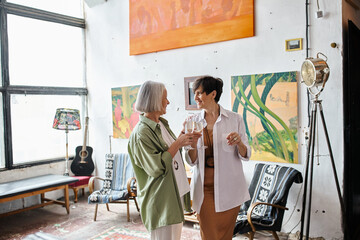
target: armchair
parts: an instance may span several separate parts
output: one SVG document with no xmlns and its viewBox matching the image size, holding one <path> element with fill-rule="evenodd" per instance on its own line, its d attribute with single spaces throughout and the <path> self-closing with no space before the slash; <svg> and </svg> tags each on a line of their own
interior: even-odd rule
<svg viewBox="0 0 360 240">
<path fill-rule="evenodd" d="M 137 194 L 136 189 L 136 180 L 131 162 L 129 157 L 127 153 L 122 153 L 120 154 L 106 154 L 105 171 L 105 178 L 103 178 L 96 176 L 90 178 L 89 183 L 89 187 L 90 195 L 88 198 L 88 204 L 96 204 L 95 208 L 94 221 L 96 221 L 98 206 L 98 204 L 106 204 L 107 209 L 109 212 L 109 203 L 127 203 L 127 221 L 130 222 L 129 206 L 129 202 L 131 199 L 134 200 L 136 207 L 139 212 L 139 208 L 136 199 Z M 95 180 L 103 181 L 102 189 L 94 191 L 94 184 Z"/>
<path fill-rule="evenodd" d="M 298 183 L 302 183 L 303 179 L 301 173 L 294 168 L 276 165 L 258 163 L 256 164 L 254 174 L 249 187 L 249 191 L 251 199 L 243 204 L 240 209 L 235 226 L 234 235 L 248 233 L 250 240 L 252 240 L 256 231 L 259 230 L 264 230 L 271 231 L 274 238 L 278 240 L 279 238 L 276 232 L 281 230 L 284 212 L 286 209 L 287 211 L 286 204 L 289 190 L 293 182 Z"/>
</svg>

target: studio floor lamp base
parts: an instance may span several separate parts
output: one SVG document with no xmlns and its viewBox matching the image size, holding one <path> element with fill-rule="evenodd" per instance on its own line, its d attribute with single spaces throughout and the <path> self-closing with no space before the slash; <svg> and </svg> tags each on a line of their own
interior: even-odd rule
<svg viewBox="0 0 360 240">
<path fill-rule="evenodd" d="M 318 95 L 316 95 L 314 100 L 312 100 L 312 108 L 310 124 L 310 134 L 309 143 L 307 151 L 307 156 L 306 165 L 304 186 L 303 201 L 302 207 L 301 222 L 300 239 L 302 240 L 303 238 L 305 219 L 305 213 L 307 216 L 306 221 L 306 230 L 305 239 L 308 240 L 309 238 L 311 208 L 312 192 L 313 176 L 314 154 L 316 126 L 317 117 L 317 113 L 318 107 L 320 110 L 320 114 L 325 134 L 327 144 L 330 156 L 333 171 L 333 175 L 336 185 L 338 196 L 340 203 L 342 214 L 342 216 L 345 212 L 343 200 L 341 193 L 337 175 L 332 151 L 328 134 L 324 116 L 321 103 L 322 101 L 318 99 Z M 308 182 L 308 179 L 310 177 L 310 182 Z M 309 184 L 309 190 L 308 188 L 308 183 Z M 309 172 L 310 170 L 310 176 L 309 176 Z M 307 214 L 305 212 L 307 209 Z M 309 195 L 307 196 L 308 191 Z"/>
<path fill-rule="evenodd" d="M 69 161 L 68 152 L 68 129 L 65 130 L 66 136 L 66 152 L 65 167 L 65 171 L 63 175 L 65 176 L 69 176 L 69 170 L 68 165 Z"/>
</svg>

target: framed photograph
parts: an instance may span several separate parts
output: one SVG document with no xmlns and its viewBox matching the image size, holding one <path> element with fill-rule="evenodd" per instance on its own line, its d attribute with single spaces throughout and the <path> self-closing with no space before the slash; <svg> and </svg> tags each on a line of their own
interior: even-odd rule
<svg viewBox="0 0 360 240">
<path fill-rule="evenodd" d="M 194 96 L 192 85 L 193 83 L 199 76 L 195 76 L 193 77 L 186 77 L 184 78 L 185 96 L 185 109 L 188 110 L 198 110 L 197 105 L 195 101 Z"/>
<path fill-rule="evenodd" d="M 291 51 L 302 50 L 302 38 L 297 38 L 299 39 L 290 39 L 285 41 L 285 50 L 287 51 Z"/>
<path fill-rule="evenodd" d="M 360 0 L 346 0 L 346 2 L 347 2 L 356 9 L 360 9 Z"/>
</svg>

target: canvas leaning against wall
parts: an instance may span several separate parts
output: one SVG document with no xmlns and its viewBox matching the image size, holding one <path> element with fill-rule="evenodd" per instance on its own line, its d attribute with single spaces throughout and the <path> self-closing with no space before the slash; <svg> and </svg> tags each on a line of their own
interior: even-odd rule
<svg viewBox="0 0 360 240">
<path fill-rule="evenodd" d="M 276 73 L 259 74 L 239 76 L 232 76 L 231 81 L 231 102 L 232 110 L 239 113 L 244 119 L 246 131 L 252 150 L 251 160 L 291 163 L 298 163 L 298 140 L 297 142 L 298 117 L 297 72 L 282 72 Z"/>
<path fill-rule="evenodd" d="M 139 84 L 134 86 L 115 88 L 111 88 L 112 106 L 113 132 L 113 137 L 116 138 L 128 139 L 133 129 L 139 121 L 139 115 L 141 114 L 135 111 L 135 103 L 140 86 Z"/>
<path fill-rule="evenodd" d="M 130 55 L 134 55 L 197 45 L 242 38 L 254 36 L 254 0 L 209 0 L 205 1 L 201 0 L 130 0 L 130 14 L 129 18 L 130 26 Z"/>
</svg>

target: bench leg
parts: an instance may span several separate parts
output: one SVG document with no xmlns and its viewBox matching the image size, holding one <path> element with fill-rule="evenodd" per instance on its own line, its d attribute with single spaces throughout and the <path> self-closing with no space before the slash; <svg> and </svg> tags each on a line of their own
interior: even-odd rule
<svg viewBox="0 0 360 240">
<path fill-rule="evenodd" d="M 41 203 L 42 205 L 45 201 L 44 202 L 45 194 L 43 193 L 39 194 L 41 195 Z"/>
<path fill-rule="evenodd" d="M 78 197 L 78 189 L 77 188 L 73 188 L 74 194 L 74 202 L 77 203 Z"/>
<path fill-rule="evenodd" d="M 67 213 L 69 214 L 70 211 L 69 206 L 69 189 L 68 185 L 65 185 L 64 191 L 65 199 L 65 205 Z"/>
</svg>

